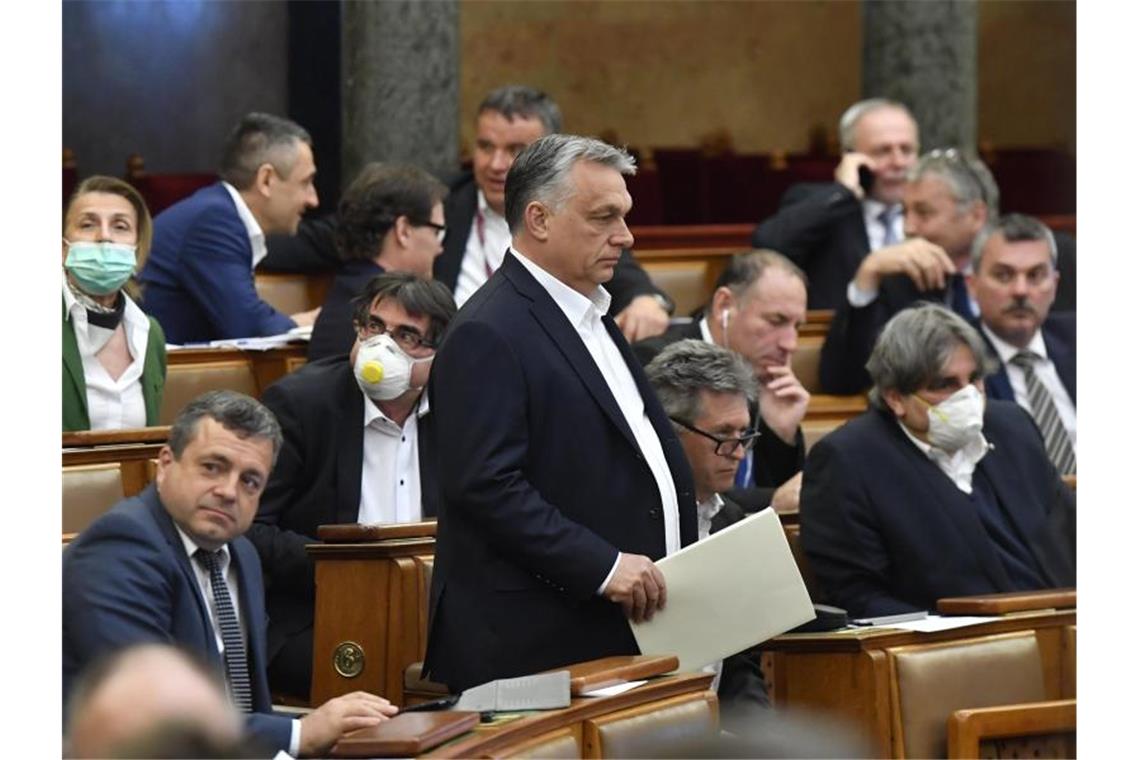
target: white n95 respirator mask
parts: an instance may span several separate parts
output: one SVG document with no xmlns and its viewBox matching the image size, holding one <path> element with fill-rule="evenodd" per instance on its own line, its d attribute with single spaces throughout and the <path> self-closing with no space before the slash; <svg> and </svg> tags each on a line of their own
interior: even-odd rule
<svg viewBox="0 0 1140 760">
<path fill-rule="evenodd" d="M 433 356 L 416 359 L 407 355 L 388 334 L 384 333 L 370 338 L 360 344 L 354 364 L 354 373 L 358 384 L 364 393 L 374 400 L 383 401 L 393 400 L 410 389 L 412 370 L 416 364 L 432 360 Z"/>
<path fill-rule="evenodd" d="M 979 435 L 982 431 L 985 399 L 975 385 L 968 384 L 938 404 L 930 406 L 927 411 L 929 424 L 928 438 L 931 444 L 949 452 L 957 451 Z"/>
</svg>

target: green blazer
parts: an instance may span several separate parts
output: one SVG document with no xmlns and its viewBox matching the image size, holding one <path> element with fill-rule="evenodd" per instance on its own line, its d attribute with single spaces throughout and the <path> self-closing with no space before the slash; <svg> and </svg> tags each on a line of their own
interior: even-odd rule
<svg viewBox="0 0 1140 760">
<path fill-rule="evenodd" d="M 63 376 L 62 387 L 62 431 L 86 430 L 90 428 L 86 397 L 86 385 L 76 337 L 64 301 L 62 329 Z M 165 336 L 158 322 L 151 316 L 141 379 L 147 426 L 157 425 L 166 371 Z"/>
</svg>

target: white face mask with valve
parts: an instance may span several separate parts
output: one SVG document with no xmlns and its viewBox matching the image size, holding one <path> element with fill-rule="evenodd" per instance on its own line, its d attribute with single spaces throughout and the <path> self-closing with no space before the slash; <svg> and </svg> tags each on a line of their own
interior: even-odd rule
<svg viewBox="0 0 1140 760">
<path fill-rule="evenodd" d="M 395 342 L 390 335 L 385 333 L 370 338 L 360 344 L 354 364 L 354 372 L 358 385 L 367 396 L 378 401 L 387 401 L 395 399 L 411 388 L 411 379 L 413 367 L 417 364 L 431 361 L 433 357 L 413 358 L 407 355 Z"/>
<path fill-rule="evenodd" d="M 928 407 L 927 411 L 929 424 L 928 438 L 932 445 L 949 452 L 958 451 L 982 432 L 985 398 L 975 385 L 968 384 L 935 406 L 921 399 Z"/>
</svg>

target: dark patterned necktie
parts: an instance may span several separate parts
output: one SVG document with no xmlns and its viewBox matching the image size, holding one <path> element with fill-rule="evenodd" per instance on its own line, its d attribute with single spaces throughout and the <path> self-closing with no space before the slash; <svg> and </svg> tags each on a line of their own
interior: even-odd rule
<svg viewBox="0 0 1140 760">
<path fill-rule="evenodd" d="M 1036 373 L 1035 366 L 1039 358 L 1027 351 L 1021 351 L 1010 360 L 1011 364 L 1020 368 L 1024 374 L 1028 399 L 1031 409 L 1031 413 L 1044 439 L 1048 455 L 1061 474 L 1074 474 L 1076 470 L 1075 457 L 1069 435 L 1062 422 L 1051 395 Z"/>
<path fill-rule="evenodd" d="M 895 231 L 895 220 L 900 212 L 898 206 L 889 206 L 879 214 L 878 218 L 884 228 L 883 247 L 894 245 L 898 243 L 899 239 Z"/>
<path fill-rule="evenodd" d="M 244 713 L 252 712 L 251 684 L 245 649 L 239 624 L 228 589 L 220 569 L 220 552 L 210 552 L 200 548 L 193 556 L 209 573 L 211 587 L 214 599 L 217 622 L 222 636 L 226 674 L 234 704 Z"/>
</svg>

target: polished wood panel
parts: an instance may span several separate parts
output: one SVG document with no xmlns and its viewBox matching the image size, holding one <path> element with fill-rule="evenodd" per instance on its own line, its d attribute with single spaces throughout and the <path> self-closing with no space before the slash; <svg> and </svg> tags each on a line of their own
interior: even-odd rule
<svg viewBox="0 0 1140 760">
<path fill-rule="evenodd" d="M 942 632 L 918 633 L 895 629 L 859 629 L 817 634 L 785 634 L 765 642 L 764 649 L 772 653 L 773 680 L 772 689 L 774 705 L 808 709 L 850 721 L 865 734 L 878 756 L 887 757 L 891 754 L 891 715 L 889 675 L 885 648 L 922 643 L 931 643 L 1025 630 L 1034 630 L 1041 655 L 1047 698 L 1060 699 L 1066 687 L 1063 676 L 1064 638 L 1067 627 L 1075 624 L 1076 610 L 1020 613 L 988 622 Z"/>
<path fill-rule="evenodd" d="M 1028 757 L 1047 756 L 1076 757 L 1077 710 L 1075 698 L 1042 702 L 954 711 L 947 724 L 948 758 L 977 758 L 981 756 L 981 747 L 984 742 L 1005 739 L 1065 735 L 1062 741 L 1062 755 L 1019 755 Z"/>
<path fill-rule="evenodd" d="M 996 615 L 1033 610 L 1060 609 L 1077 608 L 1076 588 L 1048 589 L 1039 591 L 998 593 L 963 597 L 945 598 L 938 600 L 937 608 L 940 615 Z"/>
<path fill-rule="evenodd" d="M 682 674 L 654 679 L 642 686 L 612 697 L 573 698 L 570 707 L 560 710 L 543 711 L 503 724 L 480 727 L 470 734 L 443 745 L 427 753 L 426 757 L 501 757 L 513 755 L 523 746 L 534 746 L 536 741 L 552 738 L 556 733 L 568 729 L 580 736 L 584 722 L 631 709 L 652 705 L 667 709 L 682 701 L 698 699 L 715 703 L 715 693 L 708 691 L 713 674 Z M 589 756 L 587 748 L 581 745 L 584 756 Z"/>
</svg>

